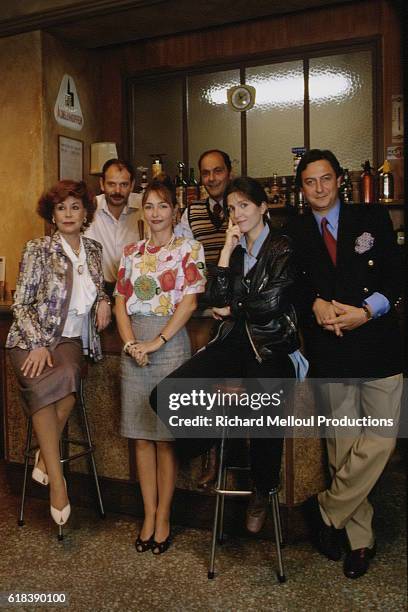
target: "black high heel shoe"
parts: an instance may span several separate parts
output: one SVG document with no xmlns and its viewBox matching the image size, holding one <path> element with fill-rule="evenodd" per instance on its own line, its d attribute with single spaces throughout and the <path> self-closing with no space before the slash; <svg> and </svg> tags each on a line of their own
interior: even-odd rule
<svg viewBox="0 0 408 612">
<path fill-rule="evenodd" d="M 151 549 L 154 543 L 153 534 L 147 539 L 149 540 L 141 540 L 140 533 L 136 539 L 135 544 L 136 551 L 139 553 L 142 553 L 147 551 Z"/>
<path fill-rule="evenodd" d="M 151 547 L 153 555 L 159 555 L 165 553 L 168 549 L 171 543 L 171 531 L 168 536 L 164 541 L 160 542 L 158 542 L 154 540 L 153 539 Z"/>
</svg>

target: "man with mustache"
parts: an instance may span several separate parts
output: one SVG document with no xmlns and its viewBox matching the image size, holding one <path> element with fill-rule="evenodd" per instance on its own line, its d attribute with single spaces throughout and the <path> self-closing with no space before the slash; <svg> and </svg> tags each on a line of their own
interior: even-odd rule
<svg viewBox="0 0 408 612">
<path fill-rule="evenodd" d="M 100 180 L 100 186 L 103 193 L 97 197 L 97 210 L 93 221 L 85 235 L 96 240 L 103 245 L 103 270 L 107 292 L 111 295 L 115 286 L 118 268 L 123 249 L 125 245 L 139 240 L 138 222 L 141 217 L 141 195 L 132 192 L 135 181 L 133 168 L 129 162 L 119 159 L 111 159 L 104 163 Z"/>
</svg>

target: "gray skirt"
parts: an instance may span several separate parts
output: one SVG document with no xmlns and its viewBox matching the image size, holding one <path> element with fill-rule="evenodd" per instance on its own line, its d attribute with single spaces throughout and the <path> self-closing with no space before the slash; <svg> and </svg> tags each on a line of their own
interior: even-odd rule
<svg viewBox="0 0 408 612">
<path fill-rule="evenodd" d="M 191 355 L 190 340 L 184 327 L 157 351 L 149 354 L 149 365 L 140 368 L 133 359 L 122 351 L 121 360 L 121 435 L 128 438 L 158 441 L 172 441 L 173 437 L 153 411 L 150 405 L 149 398 L 151 391 L 160 381 L 186 361 Z M 150 341 L 157 337 L 171 317 L 167 316 L 146 315 L 131 315 L 131 323 L 135 338 L 139 341 Z"/>
<path fill-rule="evenodd" d="M 28 417 L 40 409 L 62 399 L 68 395 L 77 392 L 79 385 L 82 360 L 82 344 L 80 338 L 72 338 L 62 337 L 51 353 L 53 364 L 51 369 L 47 364 L 41 374 L 33 379 L 23 375 L 21 368 L 30 351 L 16 347 L 9 350 L 10 359 L 16 376 L 23 401 L 23 406 Z"/>
</svg>

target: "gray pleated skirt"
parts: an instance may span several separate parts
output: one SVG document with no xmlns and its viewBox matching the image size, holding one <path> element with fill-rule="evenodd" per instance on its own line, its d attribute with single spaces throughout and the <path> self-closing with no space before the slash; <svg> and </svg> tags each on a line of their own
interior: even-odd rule
<svg viewBox="0 0 408 612">
<path fill-rule="evenodd" d="M 160 381 L 186 361 L 191 355 L 190 341 L 186 329 L 182 328 L 177 334 L 157 351 L 149 354 L 149 365 L 140 368 L 131 357 L 122 352 L 121 361 L 121 435 L 128 438 L 158 441 L 172 441 L 173 437 L 153 411 L 149 402 L 149 397 L 152 390 Z M 131 315 L 132 328 L 137 341 L 150 341 L 157 337 L 171 316 L 141 315 Z"/>
<path fill-rule="evenodd" d="M 51 353 L 53 364 L 51 369 L 47 364 L 40 376 L 33 378 L 24 376 L 20 368 L 30 352 L 17 347 L 9 349 L 10 359 L 16 376 L 23 401 L 23 406 L 27 415 L 30 416 L 40 409 L 57 401 L 78 390 L 79 385 L 82 360 L 82 344 L 80 338 L 72 338 L 62 337 Z"/>
</svg>

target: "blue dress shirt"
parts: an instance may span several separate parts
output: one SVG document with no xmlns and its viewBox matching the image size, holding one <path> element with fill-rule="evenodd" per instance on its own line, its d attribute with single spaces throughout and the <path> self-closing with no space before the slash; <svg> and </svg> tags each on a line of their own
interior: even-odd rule
<svg viewBox="0 0 408 612">
<path fill-rule="evenodd" d="M 312 210 L 314 216 L 318 225 L 320 233 L 322 234 L 321 220 L 325 217 L 327 220 L 327 228 L 337 241 L 340 208 L 340 201 L 337 200 L 333 208 L 326 214 L 320 214 Z M 363 300 L 365 301 L 363 303 L 369 306 L 372 313 L 373 318 L 377 318 L 387 313 L 390 309 L 390 302 L 384 295 L 378 292 L 375 292 Z"/>
<path fill-rule="evenodd" d="M 246 239 L 244 235 L 240 238 L 238 243 L 244 250 L 244 274 L 247 275 L 248 273 L 257 262 L 257 257 L 262 246 L 269 233 L 269 228 L 266 224 L 263 229 L 255 241 L 252 246 L 251 252 L 248 251 Z M 309 362 L 298 349 L 292 353 L 289 356 L 293 364 L 296 374 L 296 378 L 301 381 L 305 380 L 309 367 Z"/>
</svg>

